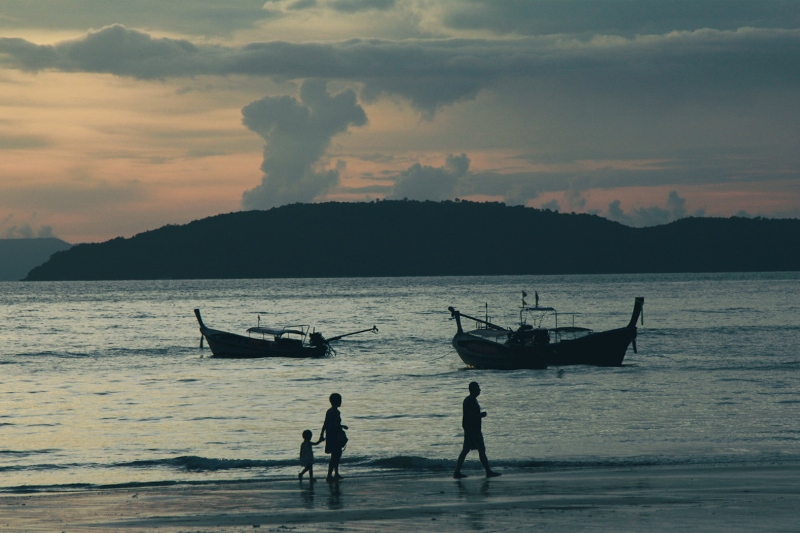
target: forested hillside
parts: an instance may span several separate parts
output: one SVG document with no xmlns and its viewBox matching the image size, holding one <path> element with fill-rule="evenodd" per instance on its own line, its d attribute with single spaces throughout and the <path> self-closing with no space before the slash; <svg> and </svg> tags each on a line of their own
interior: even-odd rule
<svg viewBox="0 0 800 533">
<path fill-rule="evenodd" d="M 647 228 L 631 228 L 594 215 L 566 214 L 498 203 L 452 202 L 379 201 L 370 203 L 293 204 L 265 211 L 244 211 L 211 217 L 180 226 L 170 225 L 129 238 L 118 238 L 103 243 L 77 245 L 29 272 L 27 280 L 172 279 L 469 275 L 800 270 L 800 219 L 688 218 L 666 225 Z"/>
</svg>

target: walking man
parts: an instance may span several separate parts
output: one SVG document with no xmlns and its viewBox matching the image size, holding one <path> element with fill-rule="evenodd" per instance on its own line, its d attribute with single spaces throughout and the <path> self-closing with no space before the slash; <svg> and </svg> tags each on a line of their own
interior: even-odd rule
<svg viewBox="0 0 800 533">
<path fill-rule="evenodd" d="M 453 477 L 457 479 L 468 477 L 460 471 L 468 453 L 472 450 L 478 450 L 480 460 L 485 470 L 485 474 L 487 478 L 500 476 L 501 474 L 491 470 L 487 459 L 481 425 L 482 419 L 487 413 L 481 411 L 477 398 L 481 392 L 478 382 L 472 382 L 468 385 L 470 394 L 463 400 L 463 410 L 462 425 L 464 432 L 464 438 L 463 447 L 458 459 L 455 471 Z"/>
</svg>

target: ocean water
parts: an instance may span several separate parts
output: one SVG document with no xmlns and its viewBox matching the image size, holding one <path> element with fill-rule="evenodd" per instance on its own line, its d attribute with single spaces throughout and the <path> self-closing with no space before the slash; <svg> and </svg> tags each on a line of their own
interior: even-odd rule
<svg viewBox="0 0 800 533">
<path fill-rule="evenodd" d="M 469 381 L 480 381 L 486 445 L 490 462 L 500 472 L 605 465 L 758 463 L 800 461 L 800 273 L 720 274 L 169 281 L 0 283 L 0 491 L 39 491 L 97 487 L 283 479 L 295 476 L 302 430 L 311 429 L 318 436 L 331 392 L 343 394 L 342 416 L 350 441 L 343 457 L 342 474 L 352 476 L 416 472 L 450 474 L 461 445 L 460 409 Z M 540 293 L 540 304 L 577 314 L 575 324 L 602 330 L 627 325 L 636 295 L 645 297 L 644 326 L 639 325 L 638 353 L 629 352 L 620 369 L 581 366 L 515 371 L 467 370 L 449 343 L 456 329 L 446 307 L 482 316 L 486 307 L 496 323 L 515 325 L 522 290 Z M 275 325 L 308 323 L 328 337 L 377 325 L 379 330 L 335 342 L 336 356 L 318 360 L 218 360 L 202 347 L 193 309 L 199 306 L 209 327 L 242 333 L 258 319 Z M 317 446 L 317 475 L 324 474 L 328 457 Z M 467 470 L 480 468 L 475 454 L 468 456 Z"/>
</svg>

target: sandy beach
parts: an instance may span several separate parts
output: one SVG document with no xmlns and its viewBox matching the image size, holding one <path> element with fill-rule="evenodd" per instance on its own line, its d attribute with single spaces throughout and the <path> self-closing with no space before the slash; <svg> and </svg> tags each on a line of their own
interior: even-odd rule
<svg viewBox="0 0 800 533">
<path fill-rule="evenodd" d="M 164 532 L 319 531 L 587 531 L 800 531 L 800 465 L 745 465 L 614 468 L 548 470 L 522 474 L 510 472 L 488 481 L 475 469 L 467 479 L 457 481 L 442 475 L 398 475 L 349 477 L 334 485 L 321 480 L 311 489 L 307 481 L 287 480 L 263 482 L 192 485 L 37 494 L 8 494 L 0 497 L 0 530 L 11 532 L 160 531 Z"/>
</svg>

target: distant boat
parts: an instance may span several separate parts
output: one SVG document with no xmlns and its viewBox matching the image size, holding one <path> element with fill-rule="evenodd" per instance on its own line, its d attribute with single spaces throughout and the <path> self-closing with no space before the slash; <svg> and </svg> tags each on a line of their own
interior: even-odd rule
<svg viewBox="0 0 800 533">
<path fill-rule="evenodd" d="M 457 332 L 453 338 L 452 343 L 457 353 L 468 367 L 487 369 L 543 369 L 549 366 L 576 365 L 621 366 L 628 347 L 632 345 L 636 353 L 637 320 L 644 317 L 642 313 L 644 298 L 637 296 L 630 321 L 626 327 L 599 332 L 586 328 L 572 326 L 558 327 L 558 312 L 553 307 L 538 307 L 538 294 L 535 307 L 527 306 L 523 294 L 523 305 L 520 311 L 520 326 L 515 330 L 499 326 L 490 322 L 488 317 L 481 319 L 461 313 L 452 307 L 448 308 L 457 325 Z M 462 326 L 462 318 L 476 321 L 476 329 L 465 332 Z M 542 327 L 543 320 L 552 318 L 555 323 L 554 327 Z M 535 326 L 526 322 L 530 315 L 534 317 Z"/>
<path fill-rule="evenodd" d="M 220 358 L 252 358 L 275 357 L 302 358 L 320 358 L 336 353 L 329 344 L 344 337 L 366 332 L 379 332 L 376 326 L 326 339 L 321 333 L 311 330 L 310 325 L 300 325 L 281 327 L 262 326 L 259 321 L 257 326 L 249 328 L 247 336 L 209 328 L 204 324 L 199 309 L 193 309 L 200 326 L 201 338 L 201 347 L 205 338 L 214 356 Z"/>
</svg>

